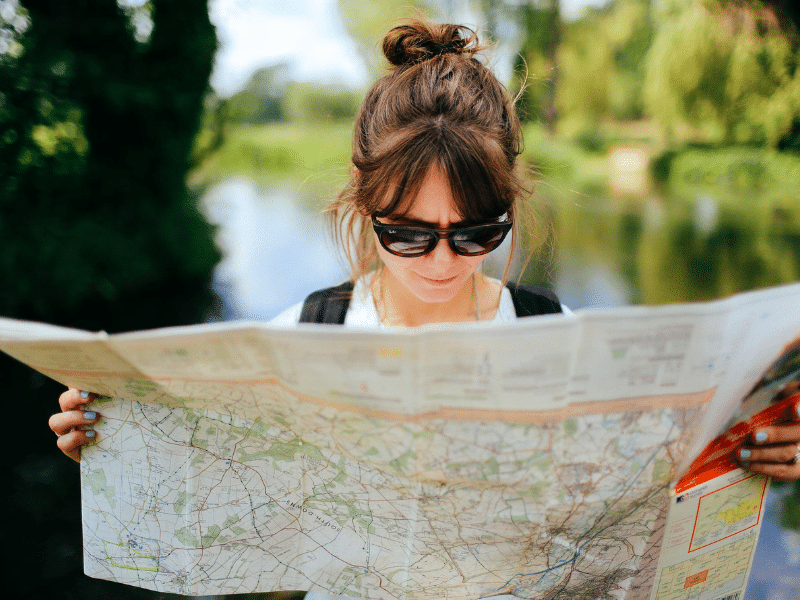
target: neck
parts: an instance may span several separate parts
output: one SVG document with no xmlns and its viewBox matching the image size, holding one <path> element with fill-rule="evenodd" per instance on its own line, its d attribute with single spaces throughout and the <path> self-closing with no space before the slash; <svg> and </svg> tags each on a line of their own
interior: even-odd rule
<svg viewBox="0 0 800 600">
<path fill-rule="evenodd" d="M 373 296 L 380 320 L 384 325 L 413 327 L 424 324 L 450 322 L 468 322 L 493 318 L 499 303 L 499 290 L 481 275 L 476 274 L 468 278 L 452 299 L 442 303 L 429 303 L 421 300 L 411 293 L 392 276 L 391 272 L 386 269 L 382 269 L 374 275 L 371 285 Z"/>
</svg>

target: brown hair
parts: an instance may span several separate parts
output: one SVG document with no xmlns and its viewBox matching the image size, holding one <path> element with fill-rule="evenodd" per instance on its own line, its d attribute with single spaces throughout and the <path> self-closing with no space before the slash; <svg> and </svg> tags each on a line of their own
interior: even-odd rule
<svg viewBox="0 0 800 600">
<path fill-rule="evenodd" d="M 525 221 L 527 190 L 524 177 L 515 167 L 516 157 L 521 153 L 521 126 L 508 91 L 475 55 L 484 49 L 474 31 L 465 26 L 429 23 L 413 20 L 391 29 L 383 40 L 383 52 L 391 65 L 391 72 L 378 80 L 368 92 L 357 116 L 354 128 L 352 162 L 356 170 L 350 182 L 328 209 L 334 237 L 340 242 L 351 268 L 354 281 L 375 268 L 379 262 L 370 221 L 372 215 L 399 217 L 409 208 L 431 166 L 437 164 L 448 179 L 457 210 L 465 221 L 482 223 L 507 215 L 513 222 L 512 251 L 502 277 L 506 279 L 520 232 L 520 220 Z"/>
</svg>

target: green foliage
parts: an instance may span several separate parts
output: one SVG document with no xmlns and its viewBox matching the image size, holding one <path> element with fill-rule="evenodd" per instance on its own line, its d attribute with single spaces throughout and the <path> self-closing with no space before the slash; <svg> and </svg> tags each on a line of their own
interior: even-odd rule
<svg viewBox="0 0 800 600">
<path fill-rule="evenodd" d="M 244 88 L 228 99 L 219 102 L 225 122 L 236 123 L 259 124 L 284 120 L 286 116 L 285 98 L 288 84 L 288 65 L 281 64 L 256 70 Z"/>
<path fill-rule="evenodd" d="M 644 70 L 644 61 L 653 36 L 653 25 L 650 21 L 650 0 L 618 0 L 602 9 L 588 12 L 586 16 L 572 23 L 564 23 L 562 43 L 558 51 L 558 112 L 567 122 L 567 128 L 576 131 L 582 129 L 586 123 L 593 124 L 607 117 L 618 119 L 636 119 L 644 115 L 641 89 Z"/>
<path fill-rule="evenodd" d="M 301 196 L 308 198 L 329 197 L 345 184 L 349 176 L 348 167 L 351 151 L 352 124 L 348 122 L 320 124 L 314 121 L 306 123 L 277 123 L 258 126 L 228 126 L 223 143 L 190 177 L 193 185 L 203 188 L 235 175 L 248 177 L 261 186 L 300 185 Z"/>
<path fill-rule="evenodd" d="M 790 207 L 797 204 L 797 183 L 800 179 L 800 156 L 763 149 L 748 147 L 733 147 L 720 149 L 687 148 L 681 151 L 669 151 L 654 161 L 653 165 L 658 171 L 653 177 L 667 185 L 671 195 L 690 203 L 701 194 L 711 194 L 722 203 L 733 205 L 740 203 L 743 197 L 749 198 L 751 202 L 769 203 L 776 206 Z"/>
<path fill-rule="evenodd" d="M 93 0 L 74 5 L 67 20 L 57 4 L 32 0 L 25 3 L 31 26 L 19 38 L 19 56 L 0 59 L 0 228 L 3 244 L 0 268 L 6 287 L 0 298 L 0 314 L 100 329 L 119 330 L 200 320 L 211 272 L 218 258 L 208 226 L 196 210 L 183 182 L 217 43 L 204 0 L 188 0 L 179 4 L 163 0 L 150 3 L 154 27 L 148 36 L 138 34 L 127 14 L 112 0 Z"/>
<path fill-rule="evenodd" d="M 780 523 L 784 528 L 792 530 L 796 532 L 800 532 L 800 513 L 797 509 L 800 504 L 800 481 L 796 481 L 785 485 L 790 488 L 782 497 L 782 507 Z"/>
<path fill-rule="evenodd" d="M 289 86 L 286 99 L 288 121 L 305 123 L 318 122 L 348 123 L 352 125 L 363 98 L 363 93 L 357 92 L 345 87 L 335 87 L 312 83 L 300 83 L 294 82 Z"/>
<path fill-rule="evenodd" d="M 565 140 L 551 137 L 541 124 L 529 123 L 524 128 L 525 148 L 522 157 L 543 181 L 546 187 L 553 189 L 562 189 L 566 184 L 573 190 L 581 193 L 594 194 L 604 189 L 608 178 L 608 164 L 606 158 L 583 148 L 578 144 Z"/>
<path fill-rule="evenodd" d="M 687 142 L 721 144 L 753 144 L 785 150 L 800 150 L 800 37 L 797 32 L 797 5 L 785 0 L 660 0 L 616 0 L 601 9 L 590 10 L 576 21 L 559 24 L 551 18 L 552 1 L 522 3 L 515 17 L 523 33 L 523 42 L 514 72 L 528 75 L 527 84 L 519 104 L 523 120 L 543 120 L 549 115 L 558 115 L 558 133 L 576 141 L 588 150 L 603 152 L 606 146 L 598 133 L 605 122 L 655 118 L 662 126 L 668 146 Z M 561 40 L 554 56 L 551 47 L 560 34 Z M 549 106 L 555 89 L 556 107 Z"/>
<path fill-rule="evenodd" d="M 654 305 L 677 302 L 688 302 L 720 298 L 737 292 L 800 280 L 800 208 L 796 203 L 784 204 L 771 200 L 769 196 L 752 198 L 751 203 L 742 203 L 741 198 L 751 199 L 751 194 L 743 193 L 738 201 L 721 201 L 709 193 L 697 195 L 690 200 L 652 195 L 648 200 L 611 198 L 603 194 L 570 194 L 554 186 L 541 186 L 540 191 L 554 207 L 555 235 L 565 268 L 581 269 L 583 280 L 595 270 L 621 274 L 632 294 L 631 302 Z"/>
<path fill-rule="evenodd" d="M 648 56 L 645 98 L 648 109 L 664 126 L 672 140 L 691 140 L 718 143 L 744 143 L 786 148 L 785 139 L 800 120 L 800 54 L 796 30 L 787 23 L 782 26 L 774 12 L 759 3 L 733 3 L 720 0 L 696 0 L 671 3 Z"/>
<path fill-rule="evenodd" d="M 548 110 L 552 110 L 554 87 L 554 79 L 553 46 L 557 32 L 553 30 L 557 25 L 554 6 L 541 7 L 536 3 L 522 3 L 517 10 L 516 18 L 523 28 L 523 42 L 513 68 L 517 79 L 513 85 L 518 88 L 525 86 L 517 106 L 522 121 L 546 121 Z"/>
<path fill-rule="evenodd" d="M 405 0 L 400 3 L 390 0 L 338 0 L 339 13 L 347 31 L 357 44 L 360 53 L 374 77 L 382 75 L 386 63 L 381 50 L 381 41 L 390 28 L 402 20 L 408 18 L 435 17 L 430 3 L 423 0 Z"/>
</svg>

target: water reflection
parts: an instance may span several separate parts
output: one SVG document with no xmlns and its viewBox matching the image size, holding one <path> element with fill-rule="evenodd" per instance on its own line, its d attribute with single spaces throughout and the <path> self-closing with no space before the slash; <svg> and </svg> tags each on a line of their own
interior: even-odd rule
<svg viewBox="0 0 800 600">
<path fill-rule="evenodd" d="M 570 291 L 563 281 L 572 279 L 572 272 L 581 275 L 580 264 L 589 264 L 596 273 L 601 265 L 617 279 L 610 288 L 608 302 L 652 304 L 706 300 L 723 297 L 738 292 L 800 280 L 800 207 L 779 207 L 757 202 L 744 202 L 735 206 L 719 204 L 711 195 L 703 194 L 693 202 L 652 197 L 645 200 L 587 199 L 557 203 L 555 210 L 557 237 L 562 259 L 555 265 L 557 287 Z M 573 307 L 597 305 L 591 298 L 582 297 Z M 573 285 L 580 287 L 587 284 L 575 281 Z"/>
<path fill-rule="evenodd" d="M 302 210 L 291 192 L 282 189 L 261 194 L 248 179 L 232 179 L 212 188 L 204 196 L 202 206 L 209 221 L 218 226 L 217 242 L 224 255 L 215 272 L 214 287 L 222 302 L 222 319 L 268 320 L 289 306 L 302 300 L 311 291 L 339 283 L 347 277 L 327 239 L 323 215 Z"/>
<path fill-rule="evenodd" d="M 560 300 L 567 306 L 571 308 L 610 308 L 631 304 L 631 290 L 629 285 L 618 273 L 603 262 L 588 260 L 581 256 L 563 252 L 560 258 L 556 278 L 553 286 Z"/>
<path fill-rule="evenodd" d="M 767 501 L 767 514 L 762 526 L 753 566 L 744 600 L 797 600 L 800 586 L 800 532 L 781 528 L 781 512 L 791 510 L 797 513 L 800 507 L 785 502 L 792 490 L 788 485 L 778 488 L 772 485 Z"/>
</svg>

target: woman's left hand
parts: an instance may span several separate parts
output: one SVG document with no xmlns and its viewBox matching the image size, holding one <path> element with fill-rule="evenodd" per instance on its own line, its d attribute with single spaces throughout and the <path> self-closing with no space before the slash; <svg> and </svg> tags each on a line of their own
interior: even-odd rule
<svg viewBox="0 0 800 600">
<path fill-rule="evenodd" d="M 800 479 L 800 398 L 790 408 L 788 422 L 766 427 L 761 427 L 753 431 L 748 442 L 744 444 L 735 452 L 742 466 L 753 472 L 767 475 L 778 481 L 791 481 Z"/>
</svg>

